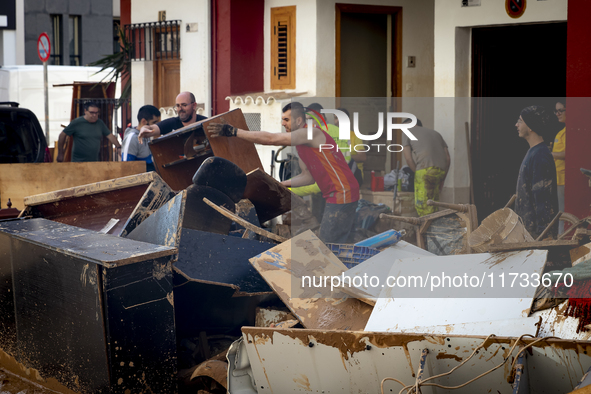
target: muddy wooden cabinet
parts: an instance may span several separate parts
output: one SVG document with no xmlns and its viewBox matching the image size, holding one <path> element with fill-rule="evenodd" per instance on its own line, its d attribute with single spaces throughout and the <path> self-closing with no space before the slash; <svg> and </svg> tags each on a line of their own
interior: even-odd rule
<svg viewBox="0 0 591 394">
<path fill-rule="evenodd" d="M 18 374 L 27 374 L 29 379 L 36 376 L 41 384 L 66 393 L 66 388 L 77 393 L 138 393 L 142 392 L 169 393 L 176 392 L 176 353 L 171 258 L 178 249 L 115 237 L 43 219 L 0 221 L 0 344 L 7 357 L 2 357 L 2 367 Z"/>
<path fill-rule="evenodd" d="M 246 173 L 262 167 L 257 151 L 253 143 L 237 138 L 221 137 L 211 138 L 206 130 L 210 123 L 229 123 L 239 128 L 248 130 L 244 116 L 240 108 L 230 111 L 179 129 L 154 140 L 149 144 L 153 157 L 155 166 L 158 173 L 173 190 L 182 190 L 192 184 L 192 179 L 196 171 L 206 158 L 213 156 L 221 157 L 233 162 Z"/>
</svg>

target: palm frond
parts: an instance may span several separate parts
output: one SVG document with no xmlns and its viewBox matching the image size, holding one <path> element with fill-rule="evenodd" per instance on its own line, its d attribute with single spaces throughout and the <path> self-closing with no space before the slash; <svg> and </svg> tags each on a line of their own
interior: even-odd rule
<svg viewBox="0 0 591 394">
<path fill-rule="evenodd" d="M 109 69 L 108 74 L 100 81 L 101 83 L 108 82 L 118 83 L 119 78 L 127 79 L 125 86 L 122 87 L 122 91 L 120 101 L 123 101 L 131 97 L 131 78 L 129 78 L 131 70 L 131 65 L 130 56 L 132 48 L 131 43 L 129 42 L 122 29 L 119 29 L 119 42 L 121 50 L 119 52 L 104 56 L 100 59 L 88 65 L 93 66 L 102 67 L 95 75 Z"/>
</svg>

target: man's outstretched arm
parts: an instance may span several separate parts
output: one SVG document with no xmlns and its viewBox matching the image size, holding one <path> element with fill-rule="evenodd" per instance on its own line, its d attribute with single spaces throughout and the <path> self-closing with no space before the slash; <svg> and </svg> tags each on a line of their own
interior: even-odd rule
<svg viewBox="0 0 591 394">
<path fill-rule="evenodd" d="M 146 125 L 141 128 L 139 135 L 138 133 L 138 139 L 141 145 L 144 138 L 148 138 L 152 137 L 157 138 L 162 134 L 158 125 Z"/>
<path fill-rule="evenodd" d="M 264 145 L 287 146 L 292 146 L 292 139 L 290 133 L 273 133 L 262 131 L 252 131 L 240 129 L 228 124 L 214 123 L 210 123 L 207 129 L 211 136 L 211 137 L 216 138 L 221 136 L 226 137 L 237 137 L 256 144 Z"/>
<path fill-rule="evenodd" d="M 264 145 L 287 146 L 307 145 L 317 148 L 326 142 L 323 132 L 318 129 L 313 129 L 313 136 L 312 140 L 308 140 L 308 134 L 307 129 L 301 129 L 288 133 L 273 133 L 262 131 L 252 131 L 240 129 L 228 124 L 212 123 L 208 125 L 208 131 L 212 137 L 237 137 L 253 143 Z"/>
</svg>

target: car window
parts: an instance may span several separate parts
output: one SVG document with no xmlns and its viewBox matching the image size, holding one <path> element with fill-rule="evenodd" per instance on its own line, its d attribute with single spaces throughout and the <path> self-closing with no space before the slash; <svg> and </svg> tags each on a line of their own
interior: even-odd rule
<svg viewBox="0 0 591 394">
<path fill-rule="evenodd" d="M 31 120 L 26 117 L 17 114 L 5 113 L 0 113 L 0 163 L 26 163 L 35 162 L 39 156 L 39 149 L 44 149 L 44 145 L 39 139 L 39 137 Z"/>
</svg>

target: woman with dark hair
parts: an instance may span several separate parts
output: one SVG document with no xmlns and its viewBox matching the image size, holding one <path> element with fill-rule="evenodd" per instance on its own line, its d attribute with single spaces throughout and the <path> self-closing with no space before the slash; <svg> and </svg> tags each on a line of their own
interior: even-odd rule
<svg viewBox="0 0 591 394">
<path fill-rule="evenodd" d="M 566 100 L 563 98 L 557 100 L 554 112 L 560 123 L 564 124 L 564 126 L 555 137 L 552 152 L 555 163 L 557 175 L 557 181 L 558 201 L 559 211 L 564 212 L 565 208 L 565 147 L 566 135 L 565 137 L 566 129 Z M 564 233 L 564 221 L 561 220 L 559 224 L 559 234 Z"/>
</svg>

